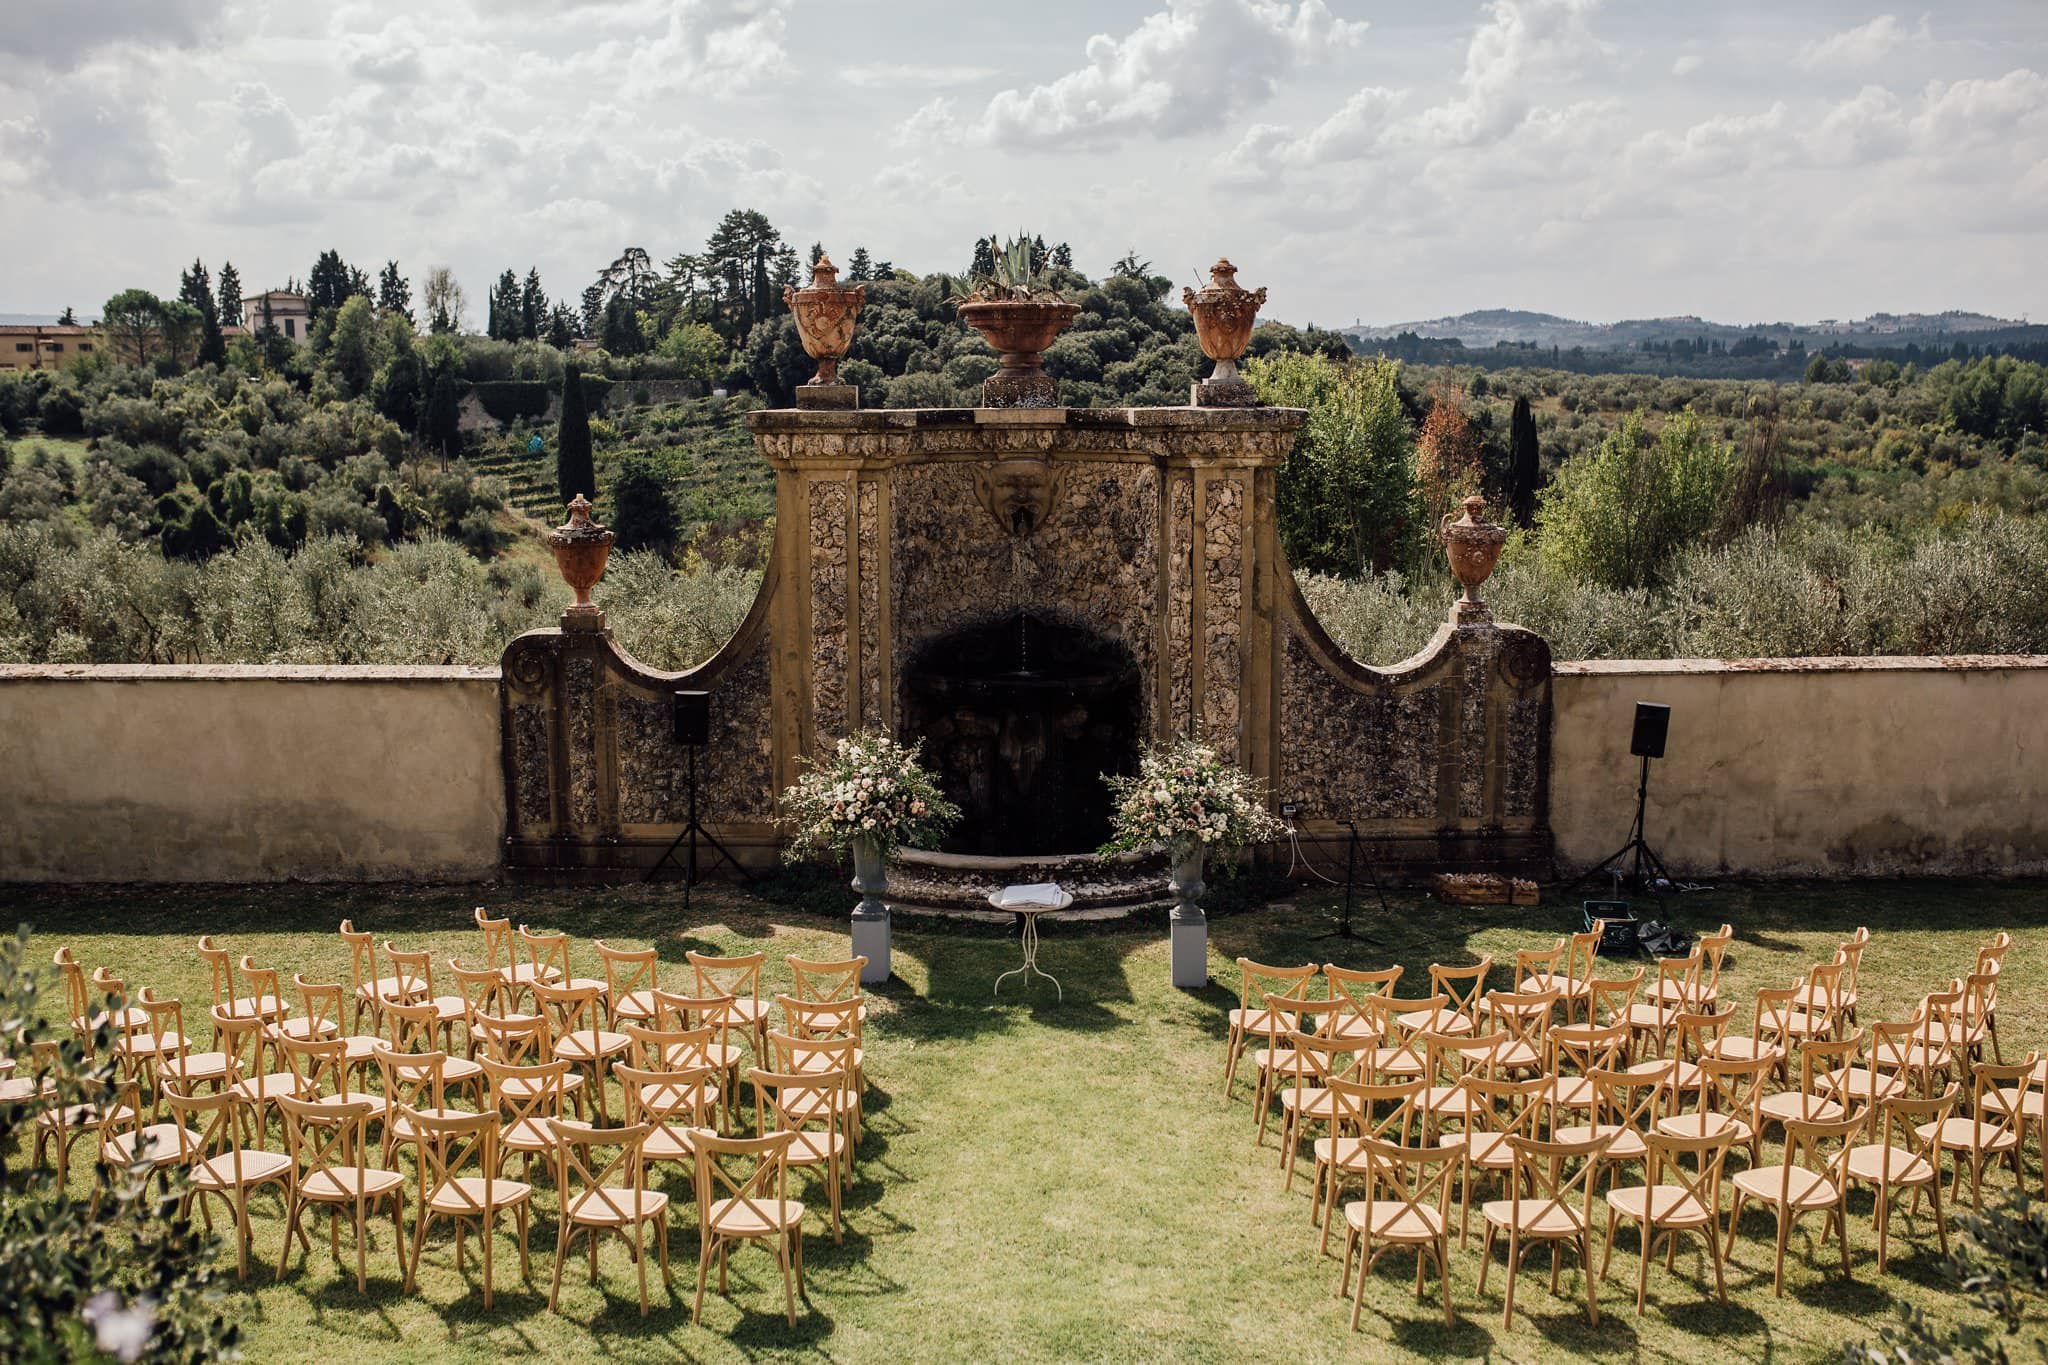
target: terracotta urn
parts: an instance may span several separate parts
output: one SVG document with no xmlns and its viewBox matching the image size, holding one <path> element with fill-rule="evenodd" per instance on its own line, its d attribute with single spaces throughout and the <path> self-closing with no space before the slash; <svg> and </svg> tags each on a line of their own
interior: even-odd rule
<svg viewBox="0 0 2048 1365">
<path fill-rule="evenodd" d="M 1236 283 L 1236 267 L 1226 258 L 1221 258 L 1211 267 L 1209 284 L 1199 291 L 1183 288 L 1183 301 L 1192 316 L 1201 350 L 1215 363 L 1211 377 L 1196 386 L 1193 402 L 1201 406 L 1251 406 L 1257 403 L 1256 394 L 1238 373 L 1237 362 L 1247 348 L 1259 308 L 1268 296 L 1265 288 L 1248 291 Z"/>
<path fill-rule="evenodd" d="M 1464 516 L 1453 521 L 1452 513 L 1444 513 L 1439 530 L 1453 573 L 1465 590 L 1457 608 L 1460 616 L 1484 613 L 1485 607 L 1476 592 L 1494 570 L 1508 535 L 1506 527 L 1485 522 L 1481 519 L 1486 507 L 1484 498 L 1474 495 L 1463 499 Z"/>
<path fill-rule="evenodd" d="M 590 520 L 591 502 L 579 493 L 568 505 L 568 521 L 548 534 L 547 540 L 562 576 L 575 593 L 575 602 L 563 613 L 564 628 L 601 626 L 604 614 L 591 600 L 591 591 L 602 578 L 615 537 L 614 532 Z"/>
<path fill-rule="evenodd" d="M 978 332 L 1001 356 L 1001 368 L 982 383 L 985 406 L 1007 408 L 1052 407 L 1057 403 L 1057 382 L 1044 373 L 1042 353 L 1079 312 L 1078 304 L 1028 299 L 1004 299 L 961 303 L 958 308 L 959 317 Z"/>
<path fill-rule="evenodd" d="M 792 285 L 784 286 L 783 301 L 791 309 L 804 350 L 817 364 L 817 370 L 805 386 L 838 386 L 837 365 L 849 348 L 865 297 L 865 284 L 842 286 L 837 284 L 838 268 L 823 254 L 813 267 L 812 285 L 801 290 Z"/>
</svg>

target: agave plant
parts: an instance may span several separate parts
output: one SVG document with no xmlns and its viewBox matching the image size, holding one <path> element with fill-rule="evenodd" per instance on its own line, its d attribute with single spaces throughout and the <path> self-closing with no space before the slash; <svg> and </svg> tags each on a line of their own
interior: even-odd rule
<svg viewBox="0 0 2048 1365">
<path fill-rule="evenodd" d="M 954 295 L 949 301 L 957 304 L 1011 300 L 1026 301 L 1059 296 L 1059 291 L 1034 264 L 1034 238 L 1026 233 L 1003 242 L 999 250 L 995 252 L 992 270 L 973 276 L 966 293 Z"/>
</svg>

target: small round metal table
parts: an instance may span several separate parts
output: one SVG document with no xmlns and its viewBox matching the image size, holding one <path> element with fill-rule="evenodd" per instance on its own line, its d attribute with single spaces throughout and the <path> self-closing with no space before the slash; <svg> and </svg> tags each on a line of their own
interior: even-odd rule
<svg viewBox="0 0 2048 1365">
<path fill-rule="evenodd" d="M 1023 922 L 1022 934 L 1023 964 L 998 976 L 993 993 L 999 997 L 1001 982 L 1011 976 L 1029 973 L 1040 976 L 1054 984 L 1057 998 L 1063 1003 L 1063 990 L 1056 978 L 1042 971 L 1037 965 L 1038 931 L 1038 917 L 1049 911 L 1065 909 L 1073 903 L 1072 894 L 1060 891 L 1058 904 L 1036 905 L 1007 905 L 1000 902 L 1001 891 L 989 893 L 988 900 L 994 909 L 1022 916 Z"/>
</svg>

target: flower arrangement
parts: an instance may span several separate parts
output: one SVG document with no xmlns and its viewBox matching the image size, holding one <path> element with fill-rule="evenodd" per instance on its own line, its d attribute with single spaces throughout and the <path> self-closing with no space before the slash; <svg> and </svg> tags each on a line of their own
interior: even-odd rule
<svg viewBox="0 0 2048 1365">
<path fill-rule="evenodd" d="M 1137 776 L 1107 778 L 1115 804 L 1112 838 L 1099 851 L 1102 857 L 1163 844 L 1178 861 L 1197 847 L 1233 850 L 1282 837 L 1286 828 L 1266 811 L 1259 783 L 1247 772 L 1218 758 L 1215 750 L 1192 739 L 1181 739 L 1168 746 L 1153 746 L 1142 756 Z"/>
<path fill-rule="evenodd" d="M 959 808 L 945 798 L 934 776 L 920 765 L 921 743 L 904 747 L 880 729 L 868 729 L 839 741 L 829 758 L 810 760 L 798 782 L 783 792 L 780 799 L 785 821 L 796 832 L 784 855 L 793 860 L 820 850 L 842 850 L 861 838 L 871 839 L 884 856 L 899 847 L 934 843 L 960 816 Z"/>
</svg>

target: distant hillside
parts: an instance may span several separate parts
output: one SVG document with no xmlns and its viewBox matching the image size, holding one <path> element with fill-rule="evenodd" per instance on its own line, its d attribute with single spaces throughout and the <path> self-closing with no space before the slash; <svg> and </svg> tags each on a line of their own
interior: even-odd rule
<svg viewBox="0 0 2048 1365">
<path fill-rule="evenodd" d="M 1965 339 L 1973 345 L 2036 343 L 2048 337 L 2048 328 L 1972 312 L 1952 311 L 1936 314 L 1876 314 L 1857 320 L 1824 319 L 1813 323 L 1769 322 L 1734 324 L 1712 322 L 1693 315 L 1594 323 L 1523 310 L 1488 308 L 1455 316 L 1385 325 L 1359 325 L 1341 330 L 1363 341 L 1389 340 L 1406 333 L 1425 338 L 1457 339 L 1469 348 L 1489 348 L 1501 344 L 1598 350 L 1632 350 L 1647 343 L 1716 342 L 1726 346 L 1753 336 L 1786 348 L 1796 341 L 1809 351 L 1836 345 L 1903 347 L 1909 344 L 1948 346 Z"/>
<path fill-rule="evenodd" d="M 60 315 L 48 314 L 0 313 L 0 325 L 51 325 L 57 323 Z"/>
</svg>

